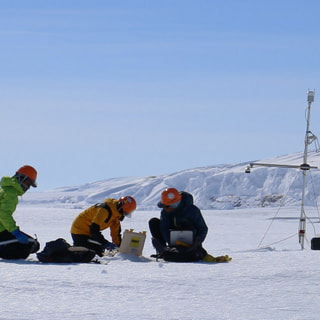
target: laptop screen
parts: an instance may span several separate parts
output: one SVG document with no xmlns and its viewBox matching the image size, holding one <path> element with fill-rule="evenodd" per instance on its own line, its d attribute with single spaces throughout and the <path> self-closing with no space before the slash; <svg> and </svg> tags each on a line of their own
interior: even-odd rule
<svg viewBox="0 0 320 320">
<path fill-rule="evenodd" d="M 193 231 L 189 230 L 171 230 L 170 233 L 170 245 L 174 246 L 177 245 L 177 241 L 183 242 L 185 244 L 191 245 L 193 242 Z"/>
</svg>

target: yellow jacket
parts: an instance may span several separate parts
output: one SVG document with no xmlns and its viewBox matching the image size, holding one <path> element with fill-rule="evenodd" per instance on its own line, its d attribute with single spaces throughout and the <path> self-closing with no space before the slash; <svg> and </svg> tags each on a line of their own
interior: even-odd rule
<svg viewBox="0 0 320 320">
<path fill-rule="evenodd" d="M 103 204 L 97 204 L 90 207 L 85 210 L 78 215 L 73 222 L 71 229 L 71 233 L 75 234 L 91 236 L 90 229 L 91 224 L 94 223 L 100 227 L 100 231 L 110 228 L 110 233 L 113 243 L 119 246 L 121 242 L 121 225 L 119 220 L 122 216 L 117 209 L 118 200 L 114 199 L 105 199 Z"/>
</svg>

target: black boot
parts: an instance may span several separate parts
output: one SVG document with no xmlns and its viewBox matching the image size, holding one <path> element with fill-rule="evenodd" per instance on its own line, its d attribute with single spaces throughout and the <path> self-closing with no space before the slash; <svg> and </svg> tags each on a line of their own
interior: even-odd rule
<svg viewBox="0 0 320 320">
<path fill-rule="evenodd" d="M 150 256 L 157 259 L 158 259 L 163 257 L 163 253 L 167 248 L 164 243 L 163 243 L 158 239 L 153 237 L 152 239 L 152 243 L 154 247 L 156 250 L 156 254 Z"/>
</svg>

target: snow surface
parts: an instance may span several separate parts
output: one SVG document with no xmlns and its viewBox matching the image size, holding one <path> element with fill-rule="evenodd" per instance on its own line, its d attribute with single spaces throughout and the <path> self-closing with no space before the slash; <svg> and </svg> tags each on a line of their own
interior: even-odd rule
<svg viewBox="0 0 320 320">
<path fill-rule="evenodd" d="M 146 208 L 157 201 L 165 184 L 154 185 L 144 182 L 146 188 L 144 197 L 151 200 L 134 213 L 132 219 L 125 219 L 122 224 L 123 230 L 132 228 L 136 231 L 148 231 L 142 258 L 119 254 L 113 257 L 102 257 L 103 264 L 41 264 L 33 253 L 27 260 L 10 261 L 0 260 L 0 319 L 28 320 L 61 319 L 156 319 L 160 320 L 223 319 L 319 319 L 318 311 L 320 290 L 319 281 L 320 252 L 310 249 L 310 241 L 319 231 L 319 214 L 315 207 L 305 207 L 308 216 L 306 249 L 301 251 L 297 235 L 300 212 L 298 200 L 292 205 L 281 208 L 274 205 L 265 207 L 234 207 L 230 210 L 217 210 L 200 207 L 203 200 L 196 191 L 195 202 L 202 210 L 209 229 L 204 245 L 208 252 L 215 256 L 227 254 L 234 259 L 229 263 L 218 264 L 200 263 L 173 263 L 151 260 L 150 255 L 155 252 L 151 244 L 147 221 L 153 216 L 159 217 L 159 210 Z M 71 243 L 70 230 L 71 224 L 76 215 L 92 201 L 102 201 L 106 193 L 106 184 L 110 186 L 110 182 L 101 181 L 81 187 L 67 188 L 40 193 L 30 191 L 21 199 L 14 217 L 22 230 L 32 235 L 36 233 L 43 249 L 46 242 L 62 237 Z M 128 183 L 124 189 L 121 185 L 126 178 L 112 179 L 116 190 L 112 193 L 118 195 L 123 191 L 134 191 L 134 186 L 143 192 L 142 184 L 135 184 L 133 178 L 127 178 Z M 180 181 L 178 177 L 185 179 L 185 174 L 172 174 L 177 185 L 187 184 L 196 190 L 201 190 L 201 179 L 193 182 L 195 175 L 191 174 L 189 180 Z M 266 176 L 257 174 L 255 179 L 258 185 L 279 181 L 271 169 L 262 168 L 271 173 Z M 211 168 L 196 169 L 205 184 L 209 178 L 205 174 Z M 287 176 L 282 176 L 281 184 L 289 183 Z M 109 238 L 107 229 L 103 234 Z M 254 193 L 251 198 L 255 199 L 258 195 Z"/>
</svg>

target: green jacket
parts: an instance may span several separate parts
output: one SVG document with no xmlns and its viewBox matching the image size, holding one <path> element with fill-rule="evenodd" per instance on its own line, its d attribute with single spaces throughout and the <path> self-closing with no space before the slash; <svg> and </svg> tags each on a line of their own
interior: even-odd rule
<svg viewBox="0 0 320 320">
<path fill-rule="evenodd" d="M 16 223 L 12 216 L 15 210 L 18 203 L 18 196 L 24 195 L 24 192 L 18 181 L 16 177 L 11 177 L 5 176 L 1 179 L 0 198 L 0 232 L 6 230 L 10 232 L 14 231 L 17 227 Z"/>
</svg>

